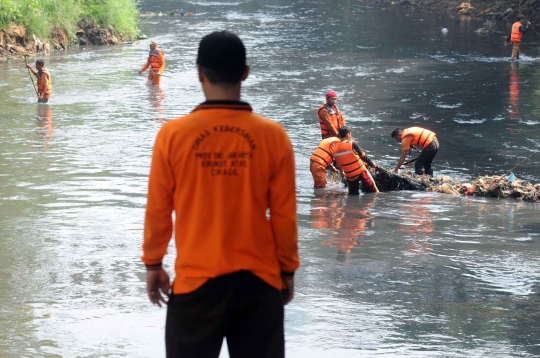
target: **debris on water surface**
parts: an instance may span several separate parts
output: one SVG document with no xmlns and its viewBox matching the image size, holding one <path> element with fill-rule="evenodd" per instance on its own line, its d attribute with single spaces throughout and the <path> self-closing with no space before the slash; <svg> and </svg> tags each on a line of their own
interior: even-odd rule
<svg viewBox="0 0 540 358">
<path fill-rule="evenodd" d="M 379 167 L 371 170 L 374 179 L 380 191 L 409 190 L 423 190 L 457 195 L 476 196 L 494 197 L 499 198 L 517 198 L 525 201 L 536 202 L 540 201 L 540 183 L 533 184 L 525 180 L 521 180 L 514 175 L 509 177 L 505 175 L 499 176 L 481 176 L 470 182 L 466 182 L 462 183 L 447 176 L 442 175 L 434 178 L 426 175 L 415 175 L 414 177 L 409 174 L 398 175 L 383 168 Z"/>
</svg>

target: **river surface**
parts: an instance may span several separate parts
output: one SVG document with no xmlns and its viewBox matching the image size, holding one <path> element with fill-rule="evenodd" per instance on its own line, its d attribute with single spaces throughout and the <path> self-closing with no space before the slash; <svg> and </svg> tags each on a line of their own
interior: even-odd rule
<svg viewBox="0 0 540 358">
<path fill-rule="evenodd" d="M 339 103 L 356 139 L 377 164 L 392 168 L 399 155 L 399 145 L 389 137 L 393 127 L 424 126 L 436 132 L 442 147 L 434 162 L 435 172 L 464 180 L 503 173 L 540 148 L 539 36 L 530 31 L 524 38 L 520 64 L 509 63 L 510 48 L 502 46 L 505 35 L 489 36 L 474 33 L 483 22 L 396 6 L 354 1 L 332 2 L 319 1 L 153 2 L 144 11 L 165 11 L 181 7 L 195 14 L 191 17 L 153 17 L 142 20 L 143 29 L 166 52 L 167 68 L 160 89 L 151 88 L 137 72 L 147 59 L 148 40 L 127 45 L 82 48 L 45 57 L 53 78 L 53 96 L 49 105 L 37 105 L 23 61 L 0 62 L 0 357 L 164 357 L 164 310 L 151 306 L 145 295 L 145 270 L 140 261 L 144 208 L 151 151 L 156 134 L 164 122 L 187 113 L 204 99 L 193 67 L 200 37 L 218 28 L 237 32 L 246 44 L 252 72 L 245 84 L 243 97 L 259 113 L 280 122 L 289 133 L 296 153 L 301 266 L 296 275 L 296 298 L 286 309 L 287 357 L 540 357 L 540 205 L 511 199 L 472 198 L 425 192 L 393 192 L 347 197 L 339 183 L 315 193 L 309 169 L 309 156 L 320 140 L 316 111 L 329 89 L 339 92 Z M 540 158 L 534 158 L 516 169 L 516 176 L 540 183 Z M 164 263 L 172 270 L 173 254 Z"/>
</svg>

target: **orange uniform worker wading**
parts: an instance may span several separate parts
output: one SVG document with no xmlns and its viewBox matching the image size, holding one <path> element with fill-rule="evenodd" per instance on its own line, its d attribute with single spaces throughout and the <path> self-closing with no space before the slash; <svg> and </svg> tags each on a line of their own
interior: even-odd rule
<svg viewBox="0 0 540 358">
<path fill-rule="evenodd" d="M 38 92 L 43 99 L 49 99 L 51 95 L 52 91 L 52 82 L 51 77 L 49 71 L 45 68 L 44 68 L 39 71 L 38 70 L 37 82 Z"/>
<path fill-rule="evenodd" d="M 419 175 L 423 175 L 425 174 L 433 176 L 433 171 L 431 167 L 432 162 L 439 149 L 439 143 L 435 133 L 427 129 L 419 127 L 412 127 L 401 130 L 400 128 L 395 128 L 391 135 L 392 138 L 401 143 L 401 155 L 393 172 L 398 173 L 401 165 L 405 163 L 407 155 L 410 159 L 411 153 L 411 147 L 415 146 L 422 148 L 422 152 L 416 160 L 415 165 L 415 173 Z"/>
<path fill-rule="evenodd" d="M 522 38 L 522 34 L 520 30 L 521 26 L 522 26 L 521 22 L 518 21 L 513 24 L 511 30 L 511 39 L 510 37 L 511 42 L 520 43 Z"/>
<path fill-rule="evenodd" d="M 347 140 L 341 142 L 335 146 L 334 151 L 334 155 L 336 159 L 337 164 L 342 168 L 347 178 L 352 181 L 357 178 L 360 174 L 366 170 L 366 166 L 362 159 L 365 159 L 366 155 L 363 151 L 360 156 L 356 154 L 353 150 L 353 140 Z"/>
<path fill-rule="evenodd" d="M 326 101 L 328 102 L 322 104 L 319 108 L 317 113 L 321 132 L 322 140 L 330 137 L 338 136 L 338 130 L 346 125 L 345 120 L 342 113 L 337 105 L 337 95 L 335 91 L 331 91 L 326 94 Z"/>
<path fill-rule="evenodd" d="M 26 65 L 27 69 L 37 78 L 37 89 L 38 103 L 47 103 L 51 95 L 52 89 L 52 83 L 51 76 L 49 72 L 45 67 L 43 59 L 36 59 L 36 69 L 33 69 L 27 62 Z"/>
<path fill-rule="evenodd" d="M 411 127 L 403 130 L 401 145 L 402 145 L 402 150 L 406 150 L 414 146 L 418 146 L 424 149 L 432 143 L 436 136 L 435 133 L 426 129 L 418 127 Z"/>
<path fill-rule="evenodd" d="M 348 181 L 349 194 L 359 194 L 360 182 L 362 183 L 362 190 L 366 192 L 378 192 L 378 189 L 369 171 L 366 166 L 366 162 L 370 167 L 375 167 L 375 165 L 362 149 L 352 139 L 351 131 L 346 127 L 342 127 L 339 131 L 341 141 L 334 146 L 333 151 L 333 155 L 338 166 L 343 170 Z"/>
<path fill-rule="evenodd" d="M 529 21 L 524 27 L 525 19 L 523 15 L 517 15 L 517 21 L 513 24 L 511 28 L 511 32 L 505 42 L 505 47 L 508 43 L 512 43 L 512 54 L 510 60 L 519 59 L 520 53 L 520 44 L 522 40 L 522 36 L 528 31 L 531 24 Z"/>
<path fill-rule="evenodd" d="M 157 44 L 155 41 L 151 41 L 150 46 L 151 49 L 149 53 L 148 60 L 139 73 L 146 71 L 150 66 L 150 71 L 148 76 L 148 80 L 151 81 L 152 85 L 160 85 L 161 75 L 164 71 L 166 62 L 165 63 L 164 53 L 161 49 L 157 48 Z"/>
<path fill-rule="evenodd" d="M 147 265 L 160 264 L 166 252 L 173 228 L 171 212 L 175 210 L 176 218 L 174 227 L 177 252 L 175 267 L 176 275 L 172 290 L 176 295 L 196 290 L 209 279 L 243 270 L 250 271 L 270 285 L 280 290 L 284 288 L 281 273 L 293 273 L 299 265 L 297 250 L 297 228 L 294 159 L 291 144 L 281 125 L 252 113 L 251 107 L 245 102 L 209 101 L 200 105 L 189 115 L 166 123 L 159 132 L 155 144 L 150 175 L 142 260 Z M 268 207 L 270 211 L 270 218 L 265 214 Z M 233 115 L 235 120 L 232 125 L 230 119 Z M 242 213 L 242 219 L 237 217 L 237 213 Z"/>
<path fill-rule="evenodd" d="M 324 188 L 327 186 L 326 173 L 326 168 L 332 164 L 333 158 L 332 156 L 333 152 L 333 146 L 341 141 L 336 137 L 331 137 L 322 140 L 317 148 L 315 149 L 310 158 L 310 171 L 313 177 L 314 181 L 314 188 Z"/>
</svg>

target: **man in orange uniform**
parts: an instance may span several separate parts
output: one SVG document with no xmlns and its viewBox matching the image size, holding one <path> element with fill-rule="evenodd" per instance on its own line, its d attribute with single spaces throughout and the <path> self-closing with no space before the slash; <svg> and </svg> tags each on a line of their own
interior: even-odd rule
<svg viewBox="0 0 540 358">
<path fill-rule="evenodd" d="M 157 42 L 153 40 L 150 43 L 150 49 L 149 56 L 147 62 L 139 72 L 140 75 L 150 67 L 149 75 L 148 76 L 148 80 L 151 81 L 152 85 L 159 85 L 160 83 L 161 75 L 165 69 L 165 65 L 164 52 L 157 47 Z"/>
<path fill-rule="evenodd" d="M 401 166 L 405 161 L 407 154 L 410 156 L 411 146 L 418 146 L 422 147 L 422 151 L 415 163 L 415 173 L 419 175 L 427 174 L 433 176 L 433 171 L 431 167 L 431 164 L 439 148 L 439 143 L 435 133 L 426 129 L 418 127 L 412 127 L 402 130 L 399 128 L 395 128 L 391 135 L 392 138 L 401 143 L 401 156 L 394 170 L 396 174 Z"/>
<path fill-rule="evenodd" d="M 227 340 L 230 357 L 284 357 L 284 307 L 293 297 L 295 271 L 298 267 L 296 196 L 294 155 L 289 138 L 281 125 L 253 113 L 249 104 L 240 101 L 241 82 L 247 78 L 249 72 L 244 44 L 235 34 L 224 31 L 209 34 L 200 41 L 197 58 L 197 72 L 206 100 L 186 116 L 166 123 L 158 133 L 152 158 L 146 211 L 142 260 L 147 267 L 147 291 L 151 302 L 161 306 L 169 291 L 169 276 L 161 266 L 173 229 L 172 213 L 175 212 L 174 234 L 177 253 L 175 268 L 176 275 L 167 304 L 166 347 L 168 357 L 218 357 L 224 336 Z"/>
<path fill-rule="evenodd" d="M 38 97 L 38 103 L 47 103 L 50 97 L 52 90 L 52 82 L 50 74 L 48 70 L 44 66 L 44 60 L 39 58 L 36 62 L 36 71 L 28 64 L 26 66 L 33 74 L 33 75 L 37 77 Z"/>
<path fill-rule="evenodd" d="M 314 181 L 314 188 L 325 188 L 327 185 L 326 174 L 326 170 L 329 166 L 333 171 L 337 171 L 332 164 L 333 159 L 332 154 L 333 150 L 333 146 L 340 141 L 337 137 L 331 137 L 324 139 L 320 142 L 319 146 L 315 149 L 310 158 L 310 171 L 313 177 Z"/>
<path fill-rule="evenodd" d="M 318 116 L 321 132 L 322 140 L 330 137 L 337 137 L 339 128 L 346 125 L 345 120 L 342 113 L 339 109 L 337 105 L 337 94 L 335 91 L 331 91 L 326 94 L 326 102 L 321 105 L 318 110 Z"/>
<path fill-rule="evenodd" d="M 377 167 L 353 139 L 351 131 L 348 127 L 340 127 L 339 134 L 340 142 L 335 145 L 333 149 L 333 155 L 337 164 L 344 172 L 348 182 L 349 195 L 358 195 L 360 188 L 360 181 L 362 184 L 362 190 L 365 192 L 379 192 L 375 182 L 365 164 L 371 167 L 375 168 Z"/>
<path fill-rule="evenodd" d="M 513 24 L 511 29 L 511 33 L 506 40 L 504 44 L 506 47 L 510 41 L 512 45 L 512 54 L 510 60 L 519 59 L 520 51 L 519 47 L 521 42 L 522 36 L 524 34 L 528 31 L 531 25 L 528 21 L 526 27 L 522 26 L 525 24 L 525 17 L 522 15 L 518 15 L 516 19 L 518 20 Z"/>
</svg>

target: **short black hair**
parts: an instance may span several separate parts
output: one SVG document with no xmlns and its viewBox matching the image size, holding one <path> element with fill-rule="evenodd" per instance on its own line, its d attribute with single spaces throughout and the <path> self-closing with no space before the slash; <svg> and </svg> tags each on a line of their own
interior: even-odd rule
<svg viewBox="0 0 540 358">
<path fill-rule="evenodd" d="M 39 65 L 44 66 L 44 60 L 42 59 L 37 59 L 36 62 L 36 64 L 41 64 Z"/>
<path fill-rule="evenodd" d="M 517 15 L 516 19 L 519 20 L 521 20 L 525 18 L 524 15 L 520 15 L 522 14 L 518 15 Z"/>
<path fill-rule="evenodd" d="M 238 36 L 228 31 L 216 31 L 207 35 L 201 40 L 199 45 L 196 63 L 200 66 L 201 70 L 211 83 L 227 83 L 232 84 L 240 82 L 246 69 L 246 50 L 242 42 Z"/>
<path fill-rule="evenodd" d="M 394 138 L 399 134 L 402 132 L 400 128 L 396 128 L 392 131 L 391 136 L 393 138 Z"/>
<path fill-rule="evenodd" d="M 344 138 L 347 134 L 351 132 L 350 128 L 346 127 L 348 126 L 344 126 L 339 128 L 338 133 L 340 137 L 340 138 Z"/>
</svg>

